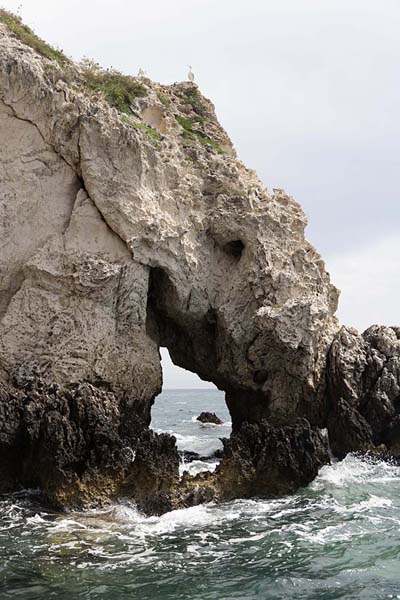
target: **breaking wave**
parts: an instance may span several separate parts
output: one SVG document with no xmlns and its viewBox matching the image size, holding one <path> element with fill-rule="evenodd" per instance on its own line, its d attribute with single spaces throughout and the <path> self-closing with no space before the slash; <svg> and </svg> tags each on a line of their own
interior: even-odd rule
<svg viewBox="0 0 400 600">
<path fill-rule="evenodd" d="M 131 502 L 121 502 L 105 509 L 61 514 L 55 513 L 41 506 L 35 492 L 25 492 L 0 501 L 0 595 L 1 599 L 16 598 L 99 599 L 156 598 L 176 600 L 255 599 L 378 599 L 399 597 L 400 583 L 399 559 L 400 547 L 400 467 L 377 460 L 369 460 L 350 455 L 344 460 L 322 468 L 316 480 L 305 489 L 294 495 L 272 500 L 242 500 L 219 505 L 211 504 L 173 511 L 160 517 L 144 517 Z M 203 468 L 194 461 L 190 469 Z M 188 431 L 185 443 L 194 435 Z"/>
</svg>

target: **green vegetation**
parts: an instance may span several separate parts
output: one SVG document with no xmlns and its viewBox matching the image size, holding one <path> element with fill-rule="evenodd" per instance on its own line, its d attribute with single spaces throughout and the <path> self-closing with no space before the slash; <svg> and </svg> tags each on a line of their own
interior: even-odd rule
<svg viewBox="0 0 400 600">
<path fill-rule="evenodd" d="M 186 132 L 193 133 L 193 124 L 192 120 L 188 118 L 181 115 L 177 115 L 176 118 L 177 121 Z"/>
<path fill-rule="evenodd" d="M 200 133 L 195 132 L 194 134 L 197 140 L 202 144 L 206 146 L 211 146 L 218 154 L 222 154 L 225 152 L 224 151 L 218 143 L 207 136 Z"/>
<path fill-rule="evenodd" d="M 207 107 L 203 104 L 201 100 L 201 96 L 196 87 L 189 89 L 183 91 L 184 97 L 184 101 L 186 104 L 190 104 L 194 112 L 201 117 L 205 116 L 207 112 Z"/>
<path fill-rule="evenodd" d="M 148 125 L 144 123 L 139 121 L 135 121 L 126 114 L 122 114 L 121 119 L 124 123 L 135 129 L 139 129 L 144 131 L 148 136 L 153 144 L 157 147 L 161 139 L 159 133 L 154 129 Z"/>
<path fill-rule="evenodd" d="M 197 89 L 194 88 L 183 92 L 185 97 L 185 103 L 190 105 L 195 114 L 194 118 L 190 118 L 182 115 L 176 115 L 176 119 L 183 129 L 182 135 L 187 139 L 196 140 L 203 145 L 212 147 L 216 152 L 220 154 L 224 152 L 220 145 L 215 141 L 197 129 L 195 126 L 204 124 L 204 117 L 207 112 L 207 107 L 205 107 L 201 100 L 201 96 Z"/>
<path fill-rule="evenodd" d="M 88 59 L 84 59 L 81 63 L 83 77 L 87 88 L 95 92 L 101 92 L 108 103 L 122 113 L 132 113 L 131 106 L 137 97 L 142 97 L 146 95 L 146 88 L 132 77 L 125 75 L 114 69 L 102 69 L 98 63 Z"/>
<path fill-rule="evenodd" d="M 81 63 L 81 83 L 85 89 L 94 93 L 101 93 L 107 102 L 121 113 L 121 118 L 123 122 L 134 128 L 143 130 L 148 136 L 154 145 L 158 146 L 161 138 L 156 130 L 144 123 L 133 119 L 129 116 L 133 111 L 132 106 L 136 98 L 145 96 L 147 92 L 145 86 L 134 78 L 124 74 L 114 69 L 102 69 L 98 63 L 85 58 Z M 0 7 L 0 22 L 6 25 L 16 36 L 19 40 L 32 48 L 44 57 L 55 61 L 61 66 L 73 65 L 61 50 L 52 47 L 37 36 L 32 29 L 23 23 L 20 17 Z M 196 125 L 202 125 L 208 108 L 203 104 L 200 93 L 194 87 L 183 91 L 183 100 L 185 104 L 189 104 L 195 115 L 192 119 L 178 114 L 176 119 L 183 129 L 182 136 L 213 148 L 217 153 L 224 153 L 219 144 L 197 129 Z M 158 99 L 165 107 L 169 107 L 171 103 L 170 99 L 161 92 L 157 92 Z"/>
<path fill-rule="evenodd" d="M 176 119 L 183 129 L 182 135 L 187 139 L 196 140 L 202 144 L 206 146 L 211 146 L 216 152 L 220 154 L 224 152 L 218 143 L 213 140 L 199 131 L 193 130 L 193 126 L 194 122 L 190 118 L 185 117 L 181 115 L 176 115 Z M 199 122 L 196 118 L 195 122 Z"/>
<path fill-rule="evenodd" d="M 40 38 L 26 25 L 22 21 L 20 17 L 4 9 L 0 8 L 0 22 L 6 25 L 16 36 L 19 40 L 32 48 L 46 58 L 57 61 L 61 66 L 69 62 L 69 60 L 61 50 L 52 47 Z"/>
<path fill-rule="evenodd" d="M 167 108 L 170 106 L 171 102 L 169 98 L 164 94 L 160 92 L 157 92 L 157 96 L 161 103 Z"/>
</svg>

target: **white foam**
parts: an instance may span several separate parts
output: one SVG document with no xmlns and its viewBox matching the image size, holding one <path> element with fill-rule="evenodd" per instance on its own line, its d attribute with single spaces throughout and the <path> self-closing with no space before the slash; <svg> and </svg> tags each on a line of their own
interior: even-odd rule
<svg viewBox="0 0 400 600">
<path fill-rule="evenodd" d="M 218 461 L 212 462 L 208 462 L 197 460 L 187 463 L 181 463 L 179 469 L 180 474 L 182 477 L 183 472 L 187 471 L 191 475 L 195 475 L 202 472 L 214 472 L 219 463 Z"/>
<path fill-rule="evenodd" d="M 40 515 L 36 513 L 33 517 L 28 517 L 26 521 L 31 524 L 43 523 L 46 521 Z"/>
<path fill-rule="evenodd" d="M 365 458 L 361 458 L 350 454 L 342 461 L 322 467 L 316 479 L 310 486 L 311 489 L 320 490 L 328 485 L 339 487 L 345 487 L 352 483 L 357 483 L 362 484 L 367 482 L 372 483 L 392 481 L 400 481 L 400 468 L 383 461 L 369 460 Z"/>
</svg>

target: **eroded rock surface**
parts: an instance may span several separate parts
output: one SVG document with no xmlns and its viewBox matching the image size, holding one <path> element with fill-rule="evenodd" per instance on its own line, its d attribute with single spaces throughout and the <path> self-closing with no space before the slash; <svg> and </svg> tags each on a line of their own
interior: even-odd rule
<svg viewBox="0 0 400 600">
<path fill-rule="evenodd" d="M 333 447 L 338 454 L 383 442 L 396 449 L 399 368 L 397 329 L 362 334 L 339 329 L 335 315 L 338 294 L 317 251 L 304 239 L 305 216 L 300 206 L 282 190 L 266 191 L 255 173 L 238 161 L 230 140 L 216 119 L 214 107 L 191 82 L 164 86 L 143 78 L 141 93 L 123 115 L 85 87 L 79 65 L 60 66 L 24 45 L 0 22 L 0 397 L 1 489 L 12 489 L 19 485 L 39 485 L 58 506 L 103 501 L 119 494 L 132 495 L 145 510 L 155 513 L 209 499 L 285 493 L 309 482 L 327 459 L 326 444 L 318 429 L 328 426 Z M 162 386 L 159 346 L 167 346 L 173 362 L 224 389 L 235 435 L 225 445 L 225 457 L 215 476 L 206 475 L 178 480 L 178 455 L 173 439 L 149 432 L 151 405 Z"/>
<path fill-rule="evenodd" d="M 283 427 L 275 427 L 266 421 L 255 424 L 246 423 L 224 443 L 224 459 L 218 469 L 217 477 L 223 496 L 227 499 L 246 497 L 280 496 L 291 492 L 310 483 L 316 476 L 320 467 L 330 462 L 327 436 L 322 432 L 311 427 L 307 419 L 299 419 L 295 424 Z"/>
<path fill-rule="evenodd" d="M 327 368 L 330 403 L 330 412 L 328 420 L 329 434 L 332 449 L 337 455 L 342 456 L 351 451 L 364 451 L 378 445 L 384 444 L 391 455 L 400 456 L 400 328 L 395 327 L 373 326 L 360 335 L 355 329 L 343 327 L 335 338 L 330 350 Z"/>
<path fill-rule="evenodd" d="M 40 488 L 49 502 L 58 507 L 72 506 L 80 507 L 93 503 L 103 502 L 125 495 L 135 498 L 140 506 L 147 502 L 149 513 L 157 496 L 163 491 L 172 489 L 177 482 L 179 459 L 174 437 L 164 434 L 158 435 L 147 429 L 147 423 L 143 422 L 144 409 L 136 402 L 131 404 L 127 398 L 88 383 L 72 384 L 65 386 L 46 383 L 35 370 L 21 369 L 14 374 L 13 385 L 0 387 L 0 494 L 20 488 Z"/>
<path fill-rule="evenodd" d="M 266 191 L 257 177 L 236 159 L 231 143 L 217 121 L 212 104 L 201 96 L 196 86 L 186 83 L 164 86 L 145 80 L 146 96 L 138 98 L 129 122 L 99 98 L 91 97 L 72 82 L 67 85 L 63 71 L 21 43 L 0 24 L 0 99 L 6 128 L 2 127 L 2 239 L 9 241 L 1 263 L 8 276 L 2 282 L 3 315 L 0 330 L 0 363 L 6 371 L 34 359 L 45 377 L 54 381 L 103 381 L 141 397 L 153 398 L 162 386 L 158 345 L 167 345 L 174 363 L 193 371 L 225 390 L 235 429 L 244 421 L 267 417 L 277 422 L 296 418 L 299 411 L 316 413 L 327 348 L 336 329 L 337 290 L 331 285 L 320 256 L 304 238 L 305 216 L 299 205 L 282 190 Z M 153 127 L 157 127 L 155 111 L 163 115 L 157 143 L 145 132 L 151 109 Z"/>
</svg>

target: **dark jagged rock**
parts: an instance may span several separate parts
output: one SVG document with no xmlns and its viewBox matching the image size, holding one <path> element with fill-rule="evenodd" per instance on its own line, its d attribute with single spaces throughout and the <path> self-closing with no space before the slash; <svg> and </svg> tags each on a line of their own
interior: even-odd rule
<svg viewBox="0 0 400 600">
<path fill-rule="evenodd" d="M 154 512 L 155 497 L 176 483 L 179 461 L 174 438 L 166 434 L 159 435 L 148 430 L 140 415 L 133 416 L 132 411 L 126 411 L 126 400 L 111 392 L 86 383 L 63 386 L 45 383 L 33 370 L 21 369 L 14 377 L 15 386 L 0 386 L 0 492 L 14 491 L 18 486 L 40 488 L 51 503 L 56 506 L 82 506 L 89 503 L 102 503 L 123 494 L 128 494 L 136 499 L 143 509 L 147 510 L 146 501 Z M 130 418 L 130 426 L 123 421 Z"/>
<path fill-rule="evenodd" d="M 220 425 L 224 422 L 214 413 L 204 411 L 198 416 L 196 420 L 202 423 L 208 423 Z"/>
<path fill-rule="evenodd" d="M 400 446 L 400 431 L 398 424 L 400 417 L 400 328 L 379 326 L 374 325 L 361 334 L 354 329 L 343 327 L 338 334 L 332 344 L 327 363 L 328 393 L 330 410 L 328 420 L 329 437 L 332 449 L 339 457 L 356 450 L 364 451 L 374 446 L 385 444 L 389 454 L 397 454 Z"/>
<path fill-rule="evenodd" d="M 157 434 L 150 430 L 145 430 L 138 441 L 136 455 L 125 481 L 123 490 L 124 494 L 135 499 L 140 509 L 149 514 L 161 514 L 173 508 L 171 493 L 178 483 L 179 477 L 179 458 L 175 437 L 165 433 Z"/>
<path fill-rule="evenodd" d="M 216 476 L 221 497 L 227 499 L 256 496 L 271 497 L 289 493 L 311 482 L 316 476 L 320 467 L 330 462 L 326 437 L 317 429 L 311 427 L 307 420 L 301 419 L 291 426 L 275 427 L 264 421 L 258 424 L 245 424 L 224 443 L 224 458 L 217 470 Z"/>
<path fill-rule="evenodd" d="M 186 463 L 191 462 L 198 460 L 201 460 L 201 455 L 196 452 L 188 450 L 183 450 L 179 451 L 179 456 L 181 460 L 182 461 Z"/>
<path fill-rule="evenodd" d="M 359 411 L 346 400 L 339 398 L 334 405 L 329 416 L 328 427 L 331 450 L 336 457 L 343 458 L 348 452 L 359 452 L 368 451 L 373 445 L 373 436 L 371 427 Z"/>
</svg>

